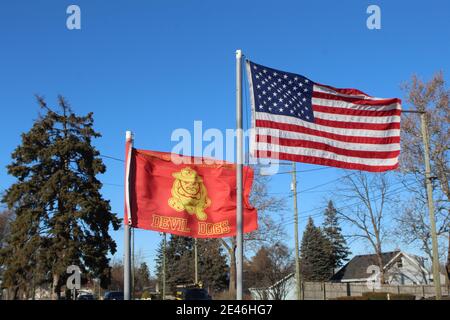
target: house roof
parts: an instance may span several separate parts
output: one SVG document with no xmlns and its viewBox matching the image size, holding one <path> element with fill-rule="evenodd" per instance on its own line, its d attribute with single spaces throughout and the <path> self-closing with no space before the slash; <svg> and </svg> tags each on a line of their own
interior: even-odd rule
<svg viewBox="0 0 450 320">
<path fill-rule="evenodd" d="M 338 282 L 340 281 L 360 279 L 367 279 L 371 274 L 367 272 L 368 267 L 372 265 L 378 265 L 377 257 L 376 254 L 370 254 L 368 255 L 359 255 L 355 256 L 334 275 L 333 274 L 332 278 L 329 280 Z M 401 252 L 397 250 L 397 251 L 388 252 L 382 253 L 382 261 L 385 266 L 397 255 Z"/>
</svg>

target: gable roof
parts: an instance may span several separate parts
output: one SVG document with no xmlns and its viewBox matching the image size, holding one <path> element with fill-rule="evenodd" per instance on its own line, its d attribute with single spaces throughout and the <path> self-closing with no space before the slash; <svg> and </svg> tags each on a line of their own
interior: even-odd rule
<svg viewBox="0 0 450 320">
<path fill-rule="evenodd" d="M 371 254 L 367 255 L 359 255 L 355 256 L 334 275 L 329 280 L 338 282 L 340 281 L 360 279 L 367 279 L 371 274 L 367 272 L 367 268 L 372 265 L 378 265 L 377 258 L 376 254 Z M 400 252 L 399 250 L 395 251 L 382 253 L 382 262 L 385 267 L 393 258 L 397 256 Z"/>
</svg>

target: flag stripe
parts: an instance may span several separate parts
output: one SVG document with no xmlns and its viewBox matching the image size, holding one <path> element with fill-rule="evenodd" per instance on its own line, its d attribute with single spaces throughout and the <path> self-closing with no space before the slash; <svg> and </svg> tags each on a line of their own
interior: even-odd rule
<svg viewBox="0 0 450 320">
<path fill-rule="evenodd" d="M 299 155 L 284 153 L 272 153 L 268 156 L 265 152 L 257 151 L 255 156 L 259 158 L 268 158 L 291 161 L 314 164 L 318 165 L 329 166 L 347 169 L 358 170 L 362 170 L 372 172 L 382 172 L 398 168 L 398 163 L 394 165 L 384 165 L 374 166 L 362 164 L 352 163 L 341 161 L 334 160 L 330 159 L 326 159 L 316 156 L 307 156 Z"/>
<path fill-rule="evenodd" d="M 378 100 L 374 99 L 364 99 L 360 97 L 347 97 L 336 95 L 314 91 L 313 92 L 313 98 L 318 98 L 332 100 L 342 101 L 354 103 L 364 105 L 381 106 L 381 107 L 388 104 L 400 103 L 400 100 L 396 98 L 392 99 L 382 99 Z"/>
<path fill-rule="evenodd" d="M 364 124 L 385 124 L 390 122 L 395 123 L 400 123 L 400 116 L 392 116 L 382 117 L 384 116 L 372 117 L 359 116 L 349 115 L 344 115 L 336 113 L 320 112 L 314 108 L 314 117 L 319 118 L 325 120 L 339 121 L 352 122 L 358 122 Z"/>
<path fill-rule="evenodd" d="M 323 143 L 339 148 L 342 148 L 350 150 L 371 151 L 400 151 L 400 144 L 398 143 L 381 144 L 367 143 L 348 141 L 341 141 L 339 140 L 312 134 L 308 134 L 283 130 L 274 129 L 270 128 L 258 128 L 256 135 L 270 139 L 265 141 L 275 141 L 279 138 L 305 140 Z"/>
<path fill-rule="evenodd" d="M 333 107 L 318 105 L 313 104 L 313 108 L 315 112 L 319 112 L 337 114 L 357 116 L 366 117 L 379 117 L 398 116 L 400 120 L 401 110 L 395 109 L 381 111 L 367 110 L 347 108 Z"/>
<path fill-rule="evenodd" d="M 341 108 L 345 108 L 359 110 L 378 111 L 397 110 L 401 111 L 401 104 L 397 103 L 388 104 L 381 107 L 380 106 L 366 105 L 342 101 L 326 99 L 316 98 L 312 98 L 312 105 L 319 105 L 323 106 Z"/>
<path fill-rule="evenodd" d="M 383 130 L 357 129 L 353 128 L 343 128 L 330 126 L 326 126 L 312 123 L 306 121 L 302 121 L 293 117 L 286 116 L 282 115 L 276 115 L 263 112 L 256 112 L 256 121 L 261 120 L 271 121 L 272 122 L 286 124 L 291 124 L 295 126 L 304 127 L 320 131 L 348 136 L 380 137 L 396 136 L 400 136 L 400 130 L 397 129 Z"/>
<path fill-rule="evenodd" d="M 330 152 L 339 155 L 349 156 L 351 157 L 368 158 L 385 159 L 394 158 L 398 156 L 401 150 L 391 151 L 378 151 L 356 150 L 352 150 L 344 148 L 335 147 L 327 143 L 316 142 L 305 139 L 292 139 L 280 138 L 268 140 L 272 137 L 270 136 L 265 136 L 257 135 L 257 143 L 266 143 L 271 142 L 269 144 L 290 147 L 296 147 L 312 149 L 322 150 Z"/>
<path fill-rule="evenodd" d="M 335 128 L 356 129 L 371 130 L 376 130 L 383 131 L 395 129 L 400 129 L 400 122 L 388 123 L 366 123 L 356 122 L 336 121 L 324 119 L 317 117 L 315 120 L 315 124 L 320 125 L 327 126 Z"/>
<path fill-rule="evenodd" d="M 272 121 L 256 120 L 256 125 L 258 127 L 258 131 L 261 127 L 264 131 L 267 127 L 268 128 L 276 129 L 289 132 L 301 133 L 306 134 L 333 139 L 339 141 L 350 143 L 375 144 L 391 144 L 400 142 L 400 136 L 384 137 L 358 136 L 356 135 L 351 136 L 327 132 L 295 125 L 276 122 Z"/>
<path fill-rule="evenodd" d="M 262 143 L 256 142 L 257 148 L 260 151 L 269 151 L 277 153 L 288 153 L 297 155 L 310 156 L 318 156 L 322 158 L 353 163 L 358 164 L 364 164 L 373 166 L 382 165 L 394 165 L 397 161 L 397 157 L 389 158 L 363 158 L 338 154 L 324 150 L 321 150 L 303 147 L 296 147 L 286 146 L 268 143 Z"/>
</svg>

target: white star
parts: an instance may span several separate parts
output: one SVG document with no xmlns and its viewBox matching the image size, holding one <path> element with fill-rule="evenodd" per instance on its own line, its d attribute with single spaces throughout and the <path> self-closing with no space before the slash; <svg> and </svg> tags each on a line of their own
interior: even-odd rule
<svg viewBox="0 0 450 320">
<path fill-rule="evenodd" d="M 282 87 L 285 88 L 286 88 L 286 85 L 284 83 Z"/>
<path fill-rule="evenodd" d="M 263 105 L 261 105 L 260 104 L 259 109 L 263 109 Z"/>
<path fill-rule="evenodd" d="M 295 91 L 298 89 L 295 85 L 293 88 L 294 92 Z"/>
<path fill-rule="evenodd" d="M 266 95 L 266 91 L 262 91 L 262 94 L 265 95 Z"/>
<path fill-rule="evenodd" d="M 268 97 L 268 101 L 271 101 L 273 99 L 270 97 Z"/>
<path fill-rule="evenodd" d="M 283 106 L 288 107 L 288 104 L 287 103 Z"/>
<path fill-rule="evenodd" d="M 305 102 L 306 100 L 306 98 L 304 98 L 301 100 Z"/>
<path fill-rule="evenodd" d="M 305 83 L 308 83 L 310 81 L 307 79 L 305 79 Z"/>
<path fill-rule="evenodd" d="M 257 68 L 254 64 L 253 68 L 256 70 Z"/>
<path fill-rule="evenodd" d="M 263 73 L 267 73 L 267 70 L 265 69 L 263 69 Z"/>
<path fill-rule="evenodd" d="M 283 99 L 281 98 L 278 99 L 279 102 L 283 102 Z"/>
<path fill-rule="evenodd" d="M 304 84 L 300 82 L 299 85 L 300 86 L 302 87 L 303 85 Z"/>
<path fill-rule="evenodd" d="M 258 84 L 257 87 L 259 89 L 262 87 Z"/>
<path fill-rule="evenodd" d="M 259 76 L 257 75 L 254 77 L 257 79 L 259 79 Z"/>
<path fill-rule="evenodd" d="M 294 80 L 297 81 L 298 79 L 298 77 L 294 77 Z"/>
<path fill-rule="evenodd" d="M 290 113 L 294 113 L 294 109 L 293 111 L 291 108 Z"/>
<path fill-rule="evenodd" d="M 273 89 L 269 86 L 267 89 L 267 90 L 271 91 Z"/>
<path fill-rule="evenodd" d="M 288 84 L 292 84 L 293 83 L 292 80 L 289 80 Z"/>
<path fill-rule="evenodd" d="M 276 98 L 277 94 L 276 91 L 275 93 L 274 91 L 273 96 L 275 96 Z"/>
<path fill-rule="evenodd" d="M 298 92 L 297 95 L 300 96 L 301 96 L 301 92 Z"/>
<path fill-rule="evenodd" d="M 283 77 L 285 79 L 287 79 L 288 77 L 285 73 Z"/>
<path fill-rule="evenodd" d="M 273 76 L 277 76 L 278 75 L 275 71 L 273 74 Z"/>
<path fill-rule="evenodd" d="M 273 106 L 276 107 L 277 105 L 276 101 L 275 103 L 274 101 Z"/>
<path fill-rule="evenodd" d="M 281 112 L 283 112 L 283 109 L 281 108 L 278 110 Z"/>
<path fill-rule="evenodd" d="M 281 82 L 282 81 L 281 78 L 278 78 L 278 82 Z"/>
<path fill-rule="evenodd" d="M 306 88 L 302 91 L 307 92 L 309 90 Z"/>
</svg>

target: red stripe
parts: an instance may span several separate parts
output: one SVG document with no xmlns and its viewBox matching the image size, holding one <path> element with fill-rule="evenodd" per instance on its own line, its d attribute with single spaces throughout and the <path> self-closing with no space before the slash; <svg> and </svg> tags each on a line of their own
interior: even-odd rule
<svg viewBox="0 0 450 320">
<path fill-rule="evenodd" d="M 365 110 L 356 109 L 350 108 L 340 108 L 317 105 L 313 105 L 314 112 L 315 111 L 327 113 L 347 115 L 354 116 L 380 117 L 387 116 L 401 116 L 401 110 L 397 109 L 387 110 L 383 111 Z"/>
<path fill-rule="evenodd" d="M 338 121 L 321 119 L 317 117 L 314 120 L 314 124 L 320 125 L 337 128 L 355 129 L 372 130 L 380 130 L 380 131 L 396 129 L 400 129 L 400 122 L 382 123 L 368 123 L 358 122 Z"/>
<path fill-rule="evenodd" d="M 385 144 L 400 143 L 400 136 L 388 137 L 383 138 L 379 137 L 348 136 L 326 132 L 308 128 L 302 126 L 290 124 L 279 123 L 274 121 L 262 120 L 256 120 L 256 127 L 269 128 L 301 133 L 328 138 L 338 141 L 348 142 L 352 143 L 373 144 Z"/>
<path fill-rule="evenodd" d="M 332 90 L 338 93 L 348 95 L 364 95 L 368 97 L 372 97 L 371 96 L 357 89 L 349 88 L 335 88 L 331 86 L 327 85 L 320 84 L 318 83 L 314 83 L 318 86 L 324 87 Z"/>
<path fill-rule="evenodd" d="M 387 99 L 373 100 L 369 98 L 370 99 L 363 99 L 355 97 L 344 97 L 326 93 L 315 91 L 313 91 L 312 96 L 314 98 L 326 99 L 331 100 L 335 100 L 349 102 L 356 104 L 365 105 L 379 106 L 381 107 L 385 105 L 388 105 L 396 103 L 401 103 L 401 100 L 397 98 Z"/>
<path fill-rule="evenodd" d="M 372 151 L 350 150 L 331 146 L 325 143 L 311 141 L 307 140 L 299 139 L 292 139 L 282 138 L 274 139 L 270 136 L 264 135 L 257 135 L 256 140 L 258 142 L 277 144 L 283 146 L 296 147 L 300 147 L 312 149 L 328 151 L 340 155 L 360 158 L 379 159 L 388 159 L 398 157 L 400 150 L 394 151 Z"/>
<path fill-rule="evenodd" d="M 261 151 L 256 151 L 256 156 L 259 158 L 268 158 L 298 162 L 309 163 L 318 165 L 329 166 L 347 169 L 362 170 L 372 172 L 382 172 L 398 168 L 398 163 L 394 165 L 390 166 L 374 166 L 359 164 L 351 163 L 329 159 L 316 157 L 297 155 L 290 154 L 286 153 L 269 153 Z"/>
</svg>

